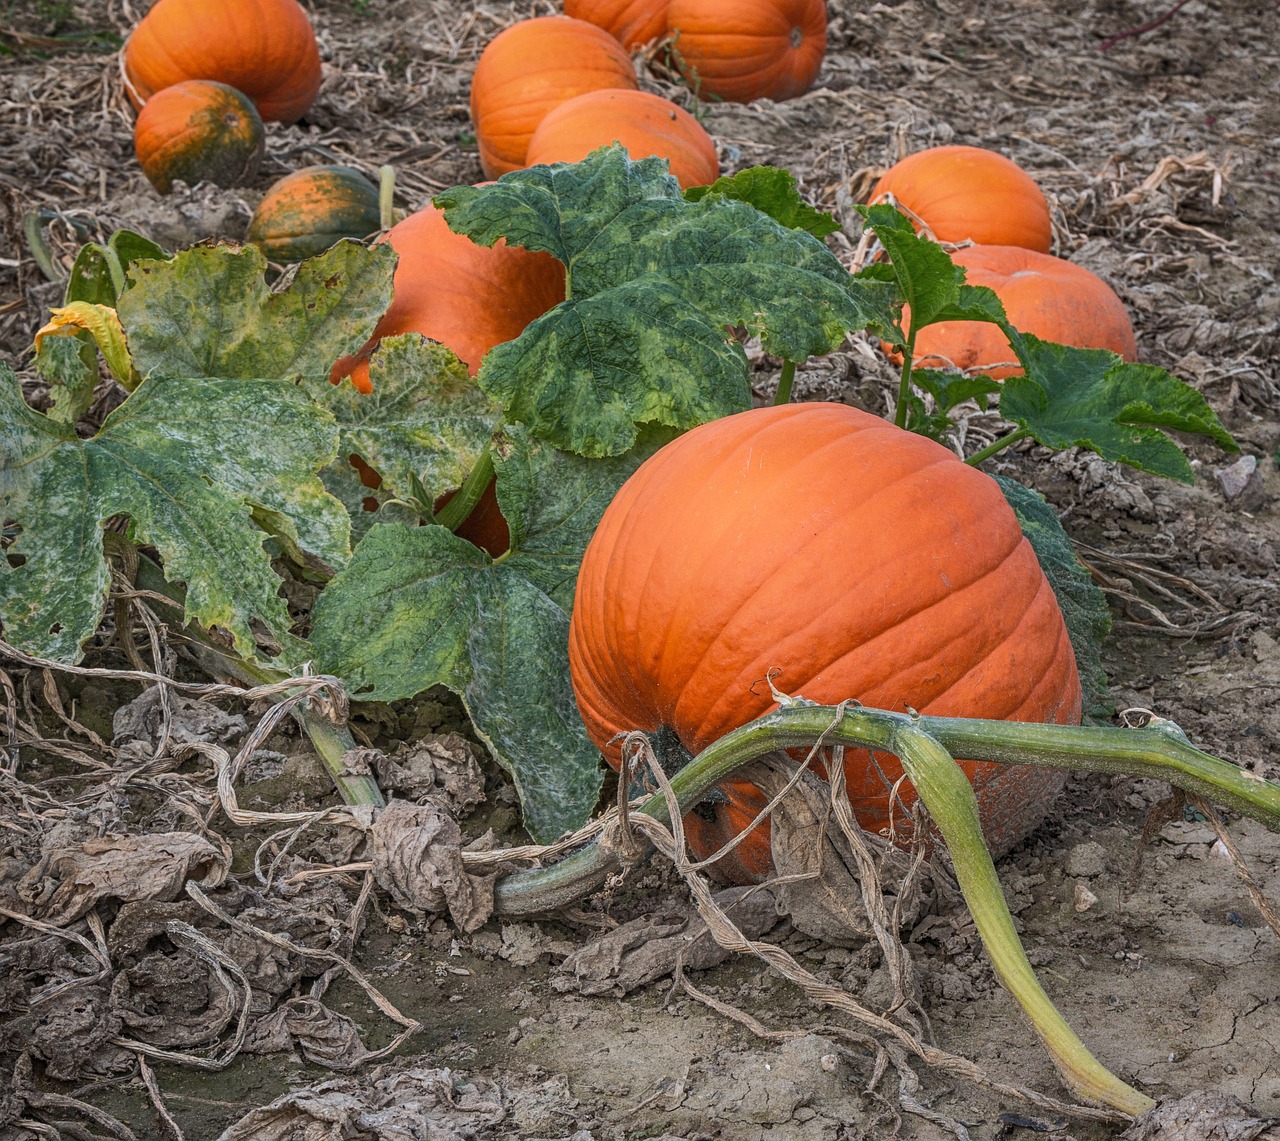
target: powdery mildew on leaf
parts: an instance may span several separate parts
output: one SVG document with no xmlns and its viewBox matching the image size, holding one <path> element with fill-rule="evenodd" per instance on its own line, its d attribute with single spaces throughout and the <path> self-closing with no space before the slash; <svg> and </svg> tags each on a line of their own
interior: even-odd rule
<svg viewBox="0 0 1280 1141">
<path fill-rule="evenodd" d="M 265 283 L 266 260 L 257 248 L 198 247 L 183 251 L 170 261 L 139 260 L 128 268 L 130 286 L 120 297 L 118 309 L 137 371 L 143 376 L 245 378 L 326 377 L 335 361 L 360 349 L 390 302 L 396 254 L 387 243 L 369 248 L 345 239 L 323 254 L 302 263 L 288 286 L 273 293 Z"/>
<path fill-rule="evenodd" d="M 276 638 L 286 638 L 290 620 L 264 545 L 267 536 L 250 517 L 256 507 L 288 541 L 338 568 L 349 555 L 349 520 L 340 503 L 328 495 L 315 472 L 335 456 L 336 437 L 331 418 L 288 382 L 264 380 L 146 380 L 105 422 L 95 437 L 84 439 L 26 406 L 14 373 L 0 367 L 0 515 L 21 529 L 0 568 L 0 613 L 8 640 L 30 652 L 67 663 L 79 660 L 81 646 L 100 624 L 109 580 L 100 532 L 112 516 L 128 516 L 135 541 L 157 547 L 170 580 L 187 584 L 187 617 L 229 629 L 241 654 L 255 655 L 250 619 L 259 619 Z"/>
<path fill-rule="evenodd" d="M 725 333 L 725 326 L 742 326 L 761 337 L 765 350 L 796 361 L 831 351 L 850 330 L 865 326 L 884 291 L 880 283 L 854 280 L 826 247 L 812 235 L 783 225 L 748 203 L 717 194 L 686 202 L 659 160 L 631 161 L 619 147 L 599 149 L 580 164 L 535 167 L 505 175 L 490 187 L 457 187 L 436 198 L 452 228 L 487 246 L 499 239 L 554 255 L 567 267 L 567 300 L 532 323 L 519 338 L 491 351 L 477 380 L 516 419 L 560 448 L 589 456 L 620 455 L 635 442 L 637 425 L 651 422 L 684 429 L 751 406 L 745 354 Z"/>
</svg>

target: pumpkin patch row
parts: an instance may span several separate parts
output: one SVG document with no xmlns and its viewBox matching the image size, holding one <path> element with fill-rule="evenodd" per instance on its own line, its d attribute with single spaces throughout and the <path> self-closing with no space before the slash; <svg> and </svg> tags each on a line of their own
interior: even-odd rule
<svg viewBox="0 0 1280 1141">
<path fill-rule="evenodd" d="M 877 181 L 870 194 L 871 203 L 890 202 L 909 216 L 922 233 L 954 248 L 951 258 L 966 270 L 968 284 L 990 287 L 1000 299 L 1012 325 L 1045 340 L 1085 348 L 1109 349 L 1129 361 L 1137 359 L 1134 332 L 1123 303 L 1107 283 L 1089 270 L 1051 254 L 1052 226 L 1047 199 L 1032 178 L 1009 158 L 979 147 L 952 145 L 921 150 L 900 160 Z M 953 368 L 1001 379 L 1020 373 L 1007 337 L 994 325 L 970 320 L 937 323 L 922 330 L 915 341 L 915 367 Z"/>
</svg>

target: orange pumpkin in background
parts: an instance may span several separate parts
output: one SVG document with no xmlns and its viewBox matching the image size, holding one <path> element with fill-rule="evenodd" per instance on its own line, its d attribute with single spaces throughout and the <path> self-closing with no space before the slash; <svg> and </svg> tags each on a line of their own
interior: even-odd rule
<svg viewBox="0 0 1280 1141">
<path fill-rule="evenodd" d="M 1000 298 L 1012 326 L 1045 340 L 1078 347 L 1109 349 L 1128 361 L 1137 360 L 1135 334 L 1124 304 L 1108 284 L 1086 268 L 1056 257 L 1015 246 L 973 246 L 953 251 L 952 262 L 965 268 L 968 284 L 990 287 Z M 929 325 L 919 332 L 915 345 L 915 367 L 979 371 L 996 379 L 1022 374 L 1007 338 L 997 326 L 985 322 L 959 321 Z M 909 306 L 903 313 L 904 330 L 909 328 Z"/>
<path fill-rule="evenodd" d="M 474 376 L 485 353 L 495 345 L 516 338 L 531 321 L 566 298 L 564 267 L 551 255 L 508 246 L 500 239 L 492 248 L 479 245 L 448 227 L 442 211 L 430 205 L 402 220 L 384 235 L 399 255 L 394 277 L 393 302 L 358 355 L 340 359 L 330 376 L 336 382 L 349 375 L 359 391 L 370 393 L 369 358 L 383 337 L 415 332 L 442 343 L 455 352 Z"/>
<path fill-rule="evenodd" d="M 565 16 L 547 16 L 523 20 L 506 28 L 485 47 L 475 68 L 470 91 L 470 109 L 483 169 L 489 179 L 525 166 L 528 141 L 545 115 L 558 105 L 582 93 L 603 88 L 636 88 L 637 80 L 630 57 L 617 40 L 593 23 Z"/>
<path fill-rule="evenodd" d="M 168 193 L 174 181 L 179 179 L 191 185 L 207 180 L 223 187 L 240 186 L 252 180 L 258 171 L 264 151 L 264 125 L 253 103 L 241 92 L 224 84 L 207 80 L 189 80 L 163 89 L 149 100 L 138 115 L 134 130 L 135 153 L 148 180 L 162 193 Z"/>
<path fill-rule="evenodd" d="M 546 115 L 531 137 L 525 162 L 530 166 L 547 163 L 579 161 L 596 148 L 618 141 L 634 160 L 654 156 L 668 159 L 670 170 L 684 189 L 712 184 L 719 176 L 719 163 L 714 141 L 694 116 L 666 98 L 646 92 L 621 89 L 604 89 L 583 94 L 561 104 Z"/>
<path fill-rule="evenodd" d="M 742 412 L 695 428 L 658 451 L 627 481 L 607 508 L 584 556 L 576 587 L 568 650 L 574 691 L 588 734 L 616 769 L 620 734 L 637 728 L 695 753 L 776 706 L 764 679 L 774 673 L 780 690 L 829 705 L 851 698 L 877 708 L 942 715 L 1078 724 L 1081 693 L 1072 646 L 1053 591 L 998 484 L 942 446 L 857 409 L 829 403 L 801 403 Z M 990 845 L 1000 853 L 1033 829 L 1065 779 L 1060 772 L 965 761 Z M 875 833 L 910 820 L 890 803 L 889 788 L 903 772 L 896 758 L 849 748 L 844 767 L 850 800 L 861 826 Z M 737 834 L 763 803 L 758 788 L 733 779 L 686 817 L 692 849 L 702 859 Z M 761 824 L 718 875 L 734 881 L 759 879 L 770 863 L 768 829 Z M 908 782 L 898 792 L 908 809 L 916 794 Z"/>
<path fill-rule="evenodd" d="M 874 185 L 868 202 L 873 204 L 890 199 L 924 225 L 939 242 L 1020 246 L 1047 254 L 1052 244 L 1052 227 L 1047 199 L 1035 181 L 1011 159 L 988 149 L 962 145 L 950 145 L 926 149 L 909 155 L 892 166 Z"/>
<path fill-rule="evenodd" d="M 309 19 L 297 0 L 159 0 L 133 30 L 122 51 L 127 90 L 134 107 L 140 107 L 156 92 L 188 79 L 206 79 L 225 83 L 244 93 L 254 102 L 263 120 L 291 123 L 303 116 L 313 103 L 321 84 L 321 65 L 317 43 Z"/>
<path fill-rule="evenodd" d="M 630 51 L 634 50 L 662 37 L 666 33 L 668 0 L 565 0 L 564 7 L 565 15 L 590 22 L 606 31 Z"/>
<path fill-rule="evenodd" d="M 826 49 L 826 10 L 824 0 L 671 0 L 667 12 L 667 31 L 673 39 L 672 55 L 682 75 L 699 97 L 746 103 L 762 97 L 782 101 L 808 92 L 818 74 Z"/>
</svg>

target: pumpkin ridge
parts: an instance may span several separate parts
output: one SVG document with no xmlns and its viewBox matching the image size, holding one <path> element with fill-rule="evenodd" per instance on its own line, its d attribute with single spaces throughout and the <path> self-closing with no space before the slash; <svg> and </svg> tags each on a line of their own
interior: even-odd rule
<svg viewBox="0 0 1280 1141">
<path fill-rule="evenodd" d="M 792 562 L 803 559 L 805 549 L 812 544 L 830 544 L 829 536 L 825 528 L 808 539 L 804 546 L 791 550 L 780 564 L 760 580 L 750 594 L 742 596 L 739 602 L 739 609 L 746 609 L 771 585 L 775 575 Z M 725 634 L 736 615 L 730 615 L 725 624 L 712 640 L 708 642 L 699 658 L 687 669 L 688 679 L 694 678 L 710 653 L 722 644 Z M 901 494 L 904 484 L 902 479 L 885 484 L 857 506 L 859 513 L 868 508 L 878 499 L 887 494 Z M 813 461 L 829 448 L 839 448 L 847 442 L 839 436 L 834 437 L 817 449 L 799 458 L 801 465 Z M 909 480 L 930 471 L 939 464 L 948 462 L 949 453 L 944 452 L 938 457 L 910 474 Z M 804 630 L 793 633 L 810 632 L 829 620 L 829 612 L 817 617 Z M 913 611 L 901 616 L 900 621 L 906 622 L 919 612 Z M 713 561 L 717 552 L 708 551 L 703 562 Z M 794 470 L 779 474 L 778 478 L 793 476 Z M 922 606 L 922 611 L 938 603 L 940 599 Z M 855 584 L 849 590 L 861 589 L 861 584 Z M 680 652 L 680 648 L 675 648 L 673 652 Z M 674 613 L 673 620 L 679 617 Z M 847 517 L 852 520 L 854 516 Z"/>
<path fill-rule="evenodd" d="M 875 654 L 877 642 L 901 636 L 900 631 L 914 621 L 926 622 L 930 611 L 942 606 L 956 605 L 963 594 L 981 588 L 991 577 L 1007 573 L 1007 561 L 1026 540 L 1019 534 L 1019 542 L 1007 556 L 961 587 L 952 587 L 944 594 L 907 613 L 895 615 L 892 623 L 839 656 L 825 661 L 803 681 L 789 679 L 779 688 L 794 695 L 808 697 L 822 690 L 813 688 L 815 680 L 824 673 L 843 673 L 841 667 L 860 655 Z M 928 666 L 931 661 L 946 657 L 947 648 L 972 637 L 972 626 L 966 626 L 945 643 L 941 643 L 928 661 L 911 663 L 903 669 L 876 680 L 876 689 L 889 688 L 895 678 L 913 667 Z M 830 613 L 852 593 L 861 590 L 861 584 L 856 584 L 839 600 L 832 600 L 826 611 L 804 627 L 798 627 L 789 633 L 788 640 L 794 639 L 801 644 L 812 643 L 812 635 L 830 623 Z M 984 665 L 1012 635 L 1023 619 L 1021 615 L 1018 621 L 976 662 L 966 670 L 966 674 Z M 697 739 L 702 742 L 707 736 L 706 723 L 715 723 L 721 716 L 720 707 L 729 695 L 727 690 L 707 712 L 706 721 L 699 728 Z M 737 679 L 740 684 L 749 672 L 758 674 L 751 684 L 764 680 L 772 666 L 765 665 L 765 659 L 758 659 L 755 666 L 742 669 Z M 922 701 L 917 696 L 912 707 L 925 710 L 940 699 L 945 690 Z M 849 693 L 840 697 L 829 694 L 820 699 L 829 702 L 847 698 L 865 700 L 865 695 Z M 784 656 L 794 653 L 784 645 L 771 648 L 770 656 Z M 899 700 L 905 709 L 908 703 L 901 698 L 884 707 L 895 708 Z M 1037 595 L 1028 600 L 1028 612 Z M 741 699 L 736 696 L 732 699 L 735 706 Z"/>
</svg>

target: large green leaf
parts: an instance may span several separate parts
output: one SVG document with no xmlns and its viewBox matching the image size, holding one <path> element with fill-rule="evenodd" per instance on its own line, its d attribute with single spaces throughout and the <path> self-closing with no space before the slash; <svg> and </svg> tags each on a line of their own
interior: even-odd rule
<svg viewBox="0 0 1280 1141">
<path fill-rule="evenodd" d="M 478 382 L 515 419 L 557 446 L 587 456 L 619 455 L 635 444 L 638 424 L 655 423 L 684 429 L 750 406 L 746 356 L 725 328 L 738 325 L 760 335 L 765 350 L 796 361 L 830 351 L 887 296 L 883 283 L 855 281 L 826 247 L 809 234 L 786 227 L 745 202 L 717 194 L 687 202 L 659 159 L 631 161 L 619 146 L 600 149 L 578 164 L 534 167 L 504 175 L 492 186 L 455 188 L 435 198 L 452 228 L 487 246 L 504 236 L 509 243 L 551 253 L 566 266 L 567 300 L 532 323 L 518 339 L 494 348 L 481 366 Z"/>
<path fill-rule="evenodd" d="M 1111 627 L 1111 619 L 1104 596 L 1076 556 L 1070 540 L 1053 510 L 1040 494 L 1010 478 L 995 476 L 996 480 L 1018 519 L 1023 532 L 1031 544 L 1059 603 L 1072 643 L 1083 693 L 1085 715 L 1092 717 L 1108 717 L 1114 707 L 1110 699 L 1107 676 L 1101 659 L 1101 647 Z"/>
<path fill-rule="evenodd" d="M 351 384 L 333 385 L 323 378 L 303 382 L 313 399 L 333 414 L 339 431 L 338 463 L 351 469 L 346 457 L 355 453 L 382 476 L 382 492 L 406 499 L 422 487 L 433 499 L 461 483 L 490 439 L 499 411 L 468 375 L 465 367 L 449 349 L 415 334 L 384 339 L 373 355 L 370 368 L 372 392 L 363 396 Z"/>
<path fill-rule="evenodd" d="M 1240 449 L 1200 393 L 1156 366 L 1128 363 L 1107 350 L 1072 348 L 1044 341 L 1006 326 L 1005 330 L 1028 375 L 1004 380 L 1000 400 L 1000 414 L 1027 430 L 1038 442 L 1057 450 L 1075 445 L 1087 447 L 1107 459 L 1189 483 L 1195 475 L 1181 448 L 1163 433 L 1164 428 L 1210 437 L 1228 452 Z"/>
<path fill-rule="evenodd" d="M 142 376 L 244 378 L 326 378 L 336 360 L 363 347 L 390 301 L 396 254 L 386 243 L 369 248 L 345 239 L 325 253 L 302 263 L 288 286 L 274 293 L 265 284 L 266 260 L 257 248 L 198 247 L 181 252 L 169 261 L 137 261 L 129 268 L 130 287 L 120 296 L 118 309 L 136 369 Z"/>
<path fill-rule="evenodd" d="M 147 380 L 110 416 L 94 438 L 79 440 L 71 429 L 27 407 L 14 373 L 0 366 L 0 518 L 17 526 L 18 536 L 0 563 L 0 617 L 9 640 L 31 652 L 60 661 L 74 662 L 101 620 L 108 580 L 101 531 L 108 518 L 127 515 L 137 541 L 158 549 L 170 580 L 187 584 L 187 617 L 229 630 L 242 655 L 256 653 L 251 623 L 256 618 L 282 644 L 289 643 L 287 611 L 253 514 L 266 518 L 291 543 L 337 568 L 349 557 L 349 520 L 341 504 L 327 494 L 315 473 L 336 455 L 336 432 L 331 418 L 290 383 L 268 380 Z"/>
<path fill-rule="evenodd" d="M 585 546 L 618 486 L 669 434 L 646 433 L 637 447 L 616 460 L 592 461 L 560 452 L 516 426 L 501 433 L 495 442 L 499 502 L 512 534 L 512 551 L 497 561 L 440 526 L 375 525 L 361 542 L 348 567 L 329 584 L 315 607 L 311 637 L 319 669 L 342 677 L 354 696 L 387 701 L 408 697 L 438 683 L 461 695 L 474 725 L 515 782 L 530 834 L 543 841 L 581 824 L 593 809 L 601 781 L 598 754 L 585 735 L 568 681 L 567 635 L 574 580 Z"/>
</svg>

